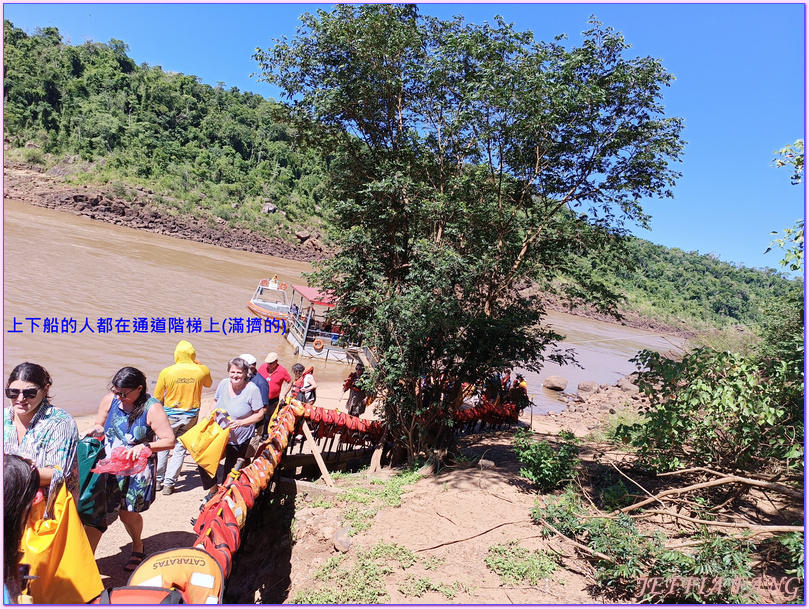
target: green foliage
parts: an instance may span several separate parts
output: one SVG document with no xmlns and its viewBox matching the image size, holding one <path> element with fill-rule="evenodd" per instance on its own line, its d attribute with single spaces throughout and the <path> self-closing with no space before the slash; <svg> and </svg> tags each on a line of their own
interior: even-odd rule
<svg viewBox="0 0 809 609">
<path fill-rule="evenodd" d="M 697 580 L 706 584 L 692 587 L 681 585 L 672 587 L 671 591 L 654 597 L 647 596 L 645 600 L 663 603 L 688 603 L 731 604 L 753 603 L 758 601 L 757 591 L 749 584 L 754 572 L 751 567 L 753 545 L 749 542 L 737 539 L 705 535 L 701 544 L 697 546 L 693 554 L 687 554 L 676 551 L 659 551 L 652 572 L 652 576 L 661 576 L 672 582 L 675 578 L 698 578 Z M 721 581 L 721 586 L 716 584 Z"/>
<path fill-rule="evenodd" d="M 788 595 L 793 589 L 795 592 L 795 598 L 788 599 L 790 603 L 799 604 L 804 604 L 805 594 L 805 554 L 804 533 L 794 532 L 781 535 L 776 538 L 782 549 L 780 556 L 781 559 L 786 566 L 785 572 L 791 576 L 799 580 L 790 590 L 784 590 Z"/>
<path fill-rule="evenodd" d="M 611 256 L 599 247 L 576 255 L 576 263 L 579 272 L 598 279 L 609 289 L 624 295 L 623 308 L 681 327 L 730 326 L 741 324 L 753 326 L 761 321 L 763 310 L 771 298 L 782 298 L 795 287 L 796 281 L 790 280 L 772 268 L 750 268 L 721 260 L 713 253 L 686 252 L 678 248 L 669 248 L 630 236 L 617 254 L 621 256 L 621 265 L 613 264 Z M 569 271 L 561 266 L 559 271 L 564 277 Z"/>
<path fill-rule="evenodd" d="M 805 577 L 804 572 L 805 552 L 804 537 L 803 533 L 793 532 L 778 536 L 777 539 L 783 549 L 782 557 L 788 565 L 787 573 L 801 579 Z"/>
<path fill-rule="evenodd" d="M 562 482 L 572 479 L 575 475 L 575 470 L 579 463 L 578 454 L 575 438 L 571 432 L 560 432 L 561 441 L 554 447 L 547 440 L 539 441 L 533 440 L 534 432 L 528 432 L 521 428 L 515 433 L 514 440 L 515 452 L 523 465 L 520 474 L 538 485 L 542 491 L 549 491 L 558 488 Z"/>
<path fill-rule="evenodd" d="M 544 313 L 539 302 L 522 296 L 517 287 L 529 276 L 551 285 L 561 261 L 586 248 L 622 247 L 625 221 L 647 223 L 639 201 L 648 196 L 669 196 L 678 173 L 671 168 L 682 152 L 681 119 L 664 117 L 660 91 L 673 80 L 657 59 L 624 57 L 629 46 L 619 34 L 593 21 L 580 48 L 539 42 L 498 18 L 483 26 L 422 16 L 415 5 L 344 5 L 304 16 L 297 35 L 255 55 L 264 79 L 283 90 L 290 120 L 300 138 L 330 160 L 327 202 L 332 212 L 340 253 L 320 266 L 311 281 L 337 295 L 337 318 L 374 349 L 380 360 L 372 379 L 376 393 L 386 395 L 384 417 L 395 440 L 406 448 L 411 462 L 447 440 L 450 417 L 463 382 L 474 382 L 512 364 L 539 370 L 544 358 L 567 359 L 566 354 L 546 353 L 559 337 L 539 323 Z M 562 291 L 611 310 L 619 295 L 585 273 L 574 274 Z M 425 377 L 437 385 L 440 378 L 453 380 L 443 391 L 420 392 Z"/>
<path fill-rule="evenodd" d="M 26 163 L 37 165 L 45 165 L 45 158 L 43 153 L 40 149 L 36 148 L 25 148 L 23 154 L 23 158 Z"/>
<path fill-rule="evenodd" d="M 624 433 L 641 433 L 638 442 L 641 458 L 654 469 L 669 470 L 689 465 L 711 465 L 717 467 L 759 470 L 776 464 L 787 469 L 800 467 L 803 454 L 803 373 L 783 361 L 765 366 L 754 359 L 698 348 L 677 361 L 649 351 L 642 351 L 634 359 L 640 371 L 637 385 L 651 399 L 644 423 L 625 428 Z"/>
<path fill-rule="evenodd" d="M 557 565 L 552 555 L 546 552 L 537 550 L 532 552 L 520 546 L 518 541 L 512 540 L 503 545 L 491 546 L 485 559 L 486 566 L 501 577 L 503 584 L 512 585 L 526 581 L 531 585 L 537 585 L 541 579 L 546 579 L 556 570 Z"/>
<path fill-rule="evenodd" d="M 426 570 L 433 570 L 444 563 L 446 559 L 435 557 L 427 557 L 423 559 L 424 563 L 423 565 Z"/>
<path fill-rule="evenodd" d="M 805 169 L 804 162 L 805 164 L 804 139 L 798 139 L 794 144 L 788 145 L 781 149 L 776 151 L 775 154 L 780 155 L 774 161 L 776 167 L 790 166 L 794 172 L 791 179 L 793 185 L 798 185 L 802 183 Z"/>
<path fill-rule="evenodd" d="M 344 567 L 342 556 L 331 557 L 324 566 L 319 569 L 314 580 L 325 583 L 323 587 L 300 592 L 292 600 L 292 604 L 381 604 L 390 600 L 385 584 L 386 569 L 380 566 L 368 552 L 359 552 L 351 569 Z"/>
<path fill-rule="evenodd" d="M 573 486 L 569 486 L 561 496 L 556 498 L 548 497 L 539 499 L 531 514 L 538 523 L 543 519 L 563 534 L 606 556 L 609 560 L 601 558 L 596 562 L 596 581 L 617 598 L 640 598 L 641 602 L 660 602 L 673 603 L 692 602 L 705 603 L 752 602 L 756 600 L 755 590 L 730 585 L 731 581 L 748 580 L 752 576 L 751 561 L 752 544 L 741 540 L 703 534 L 699 539 L 702 543 L 689 553 L 665 549 L 666 538 L 662 533 L 644 534 L 638 528 L 635 520 L 623 513 L 614 518 L 592 518 Z M 724 578 L 728 583 L 715 592 L 668 585 L 673 581 L 687 577 L 715 579 Z M 648 578 L 656 578 L 669 582 L 651 593 Z M 550 537 L 553 533 L 543 524 L 543 534 Z"/>
<path fill-rule="evenodd" d="M 314 508 L 318 507 L 322 507 L 328 509 L 334 507 L 334 503 L 322 497 L 317 496 L 313 498 L 310 505 Z"/>
<path fill-rule="evenodd" d="M 619 478 L 613 483 L 601 489 L 599 498 L 602 504 L 607 511 L 614 511 L 631 505 L 635 500 L 635 498 L 626 485 L 623 479 Z"/>
<path fill-rule="evenodd" d="M 635 424 L 643 423 L 643 415 L 630 408 L 622 408 L 621 410 L 609 416 L 598 431 L 603 437 L 603 439 L 619 446 L 632 445 L 636 445 L 638 432 Z M 624 435 L 627 428 L 629 431 L 629 435 Z M 592 437 L 598 434 L 591 434 Z"/>
<path fill-rule="evenodd" d="M 398 589 L 403 595 L 410 597 L 421 597 L 429 591 L 435 591 L 440 593 L 450 600 L 454 599 L 460 586 L 458 582 L 452 585 L 448 585 L 441 582 L 437 583 L 433 583 L 429 578 L 416 576 L 411 574 L 407 576 Z"/>
<path fill-rule="evenodd" d="M 585 529 L 580 518 L 587 513 L 582 503 L 581 498 L 576 489 L 573 485 L 568 485 L 561 495 L 537 498 L 535 502 L 535 506 L 531 511 L 531 518 L 538 523 L 543 519 L 550 525 L 564 535 L 575 537 Z M 542 534 L 547 538 L 555 534 L 542 524 Z"/>
<path fill-rule="evenodd" d="M 435 566 L 435 560 L 419 557 L 412 551 L 400 545 L 378 542 L 368 550 L 358 550 L 353 564 L 350 568 L 344 564 L 346 556 L 333 556 L 316 572 L 314 580 L 324 583 L 321 587 L 298 593 L 291 602 L 297 604 L 381 604 L 390 600 L 386 587 L 385 577 L 393 573 L 395 569 L 406 570 L 421 561 L 427 569 L 429 564 Z M 442 583 L 434 584 L 428 579 L 409 575 L 398 589 L 407 596 L 421 596 L 428 591 L 433 590 L 439 592 L 450 600 L 463 587 L 457 582 L 451 586 Z"/>
<path fill-rule="evenodd" d="M 387 562 L 396 562 L 402 570 L 406 570 L 417 562 L 418 557 L 414 552 L 398 544 L 387 544 L 379 541 L 369 552 L 369 556 L 377 560 L 383 560 Z"/>
</svg>

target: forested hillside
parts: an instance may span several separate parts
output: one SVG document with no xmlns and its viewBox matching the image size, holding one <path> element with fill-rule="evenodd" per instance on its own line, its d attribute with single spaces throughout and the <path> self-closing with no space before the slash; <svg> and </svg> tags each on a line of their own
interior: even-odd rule
<svg viewBox="0 0 809 609">
<path fill-rule="evenodd" d="M 40 148 L 26 151 L 26 161 L 42 161 L 41 153 L 56 155 L 80 155 L 83 160 L 104 161 L 95 165 L 96 177 L 112 181 L 119 177 L 133 184 L 147 185 L 185 203 L 179 208 L 186 213 L 201 207 L 224 219 L 245 223 L 253 229 L 278 231 L 278 226 L 307 225 L 317 216 L 324 189 L 324 164 L 306 151 L 295 147 L 289 129 L 273 117 L 276 102 L 248 92 L 203 84 L 194 76 L 164 72 L 160 66 L 137 65 L 127 54 L 128 46 L 118 39 L 105 43 L 89 42 L 74 46 L 65 44 L 56 28 L 43 28 L 30 35 L 6 20 L 4 24 L 4 137 L 17 147 L 31 142 Z M 267 203 L 276 205 L 281 213 L 263 214 L 262 209 Z"/>
<path fill-rule="evenodd" d="M 4 137 L 13 154 L 30 163 L 51 167 L 64 158 L 79 155 L 86 172 L 70 178 L 89 182 L 148 186 L 165 196 L 164 204 L 184 214 L 211 214 L 262 233 L 289 238 L 297 228 L 316 229 L 326 222 L 326 161 L 297 142 L 294 131 L 283 120 L 279 104 L 256 94 L 201 83 L 196 76 L 164 72 L 159 66 L 137 65 L 128 55 L 128 46 L 120 40 L 67 45 L 56 28 L 44 28 L 30 34 L 4 21 Z M 676 323 L 700 322 L 717 326 L 739 323 L 752 326 L 761 322 L 766 301 L 782 298 L 796 286 L 773 269 L 753 269 L 726 263 L 711 254 L 701 255 L 663 247 L 632 237 L 622 247 L 623 266 L 617 275 L 607 264 L 603 252 L 572 252 L 559 266 L 562 282 L 567 274 L 590 275 L 607 289 L 626 295 L 625 308 Z M 268 204 L 277 206 L 278 213 L 266 213 Z"/>
<path fill-rule="evenodd" d="M 786 280 L 783 274 L 771 268 L 755 269 L 722 261 L 714 254 L 700 254 L 654 244 L 646 240 L 631 237 L 626 246 L 626 263 L 616 272 L 613 268 L 607 272 L 603 257 L 594 255 L 579 258 L 578 263 L 584 271 L 600 275 L 606 284 L 626 296 L 626 308 L 648 316 L 657 317 L 672 322 L 697 320 L 714 326 L 732 324 L 754 325 L 762 322 L 762 311 L 770 301 L 778 301 L 802 286 L 801 282 Z"/>
</svg>

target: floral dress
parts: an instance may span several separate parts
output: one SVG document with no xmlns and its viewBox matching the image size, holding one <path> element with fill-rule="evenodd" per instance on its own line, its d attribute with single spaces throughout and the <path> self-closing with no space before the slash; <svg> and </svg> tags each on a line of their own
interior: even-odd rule
<svg viewBox="0 0 809 609">
<path fill-rule="evenodd" d="M 149 458 L 146 469 L 140 473 L 129 476 L 119 476 L 109 475 L 107 483 L 107 512 L 113 512 L 118 509 L 125 509 L 131 512 L 141 512 L 146 511 L 155 497 L 156 459 L 154 455 Z M 133 423 L 129 424 L 129 415 L 122 410 L 119 398 L 115 397 L 111 404 L 104 427 L 105 431 L 105 448 L 107 456 L 111 456 L 113 449 L 121 446 L 129 448 L 141 443 L 153 441 L 155 432 L 148 426 L 147 417 L 150 407 L 160 402 L 151 396 L 147 400 L 143 411 Z"/>
</svg>

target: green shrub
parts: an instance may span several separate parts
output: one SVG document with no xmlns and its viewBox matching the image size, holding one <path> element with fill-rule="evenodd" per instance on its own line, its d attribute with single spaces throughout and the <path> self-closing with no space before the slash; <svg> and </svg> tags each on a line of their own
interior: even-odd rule
<svg viewBox="0 0 809 609">
<path fill-rule="evenodd" d="M 642 351 L 633 359 L 640 371 L 637 385 L 650 399 L 650 408 L 643 423 L 619 428 L 621 434 L 636 434 L 640 457 L 647 466 L 662 471 L 709 463 L 715 467 L 759 470 L 767 467 L 801 468 L 803 453 L 803 378 L 789 367 L 774 365 L 768 370 L 752 359 L 726 352 L 698 349 L 676 361 L 651 351 Z"/>
<path fill-rule="evenodd" d="M 573 485 L 568 485 L 561 496 L 555 497 L 538 498 L 534 507 L 531 511 L 532 520 L 538 523 L 543 519 L 564 535 L 574 537 L 585 530 L 581 518 L 587 514 L 580 497 Z M 553 532 L 543 525 L 542 534 L 547 537 L 554 536 Z"/>
<path fill-rule="evenodd" d="M 45 158 L 43 153 L 41 149 L 37 148 L 25 148 L 23 151 L 23 158 L 26 163 L 37 165 L 45 165 Z"/>
<path fill-rule="evenodd" d="M 343 521 L 349 523 L 352 530 L 352 534 L 370 528 L 373 518 L 381 507 L 397 507 L 401 505 L 401 496 L 406 486 L 413 484 L 419 479 L 420 475 L 416 469 L 407 469 L 387 480 L 373 480 L 372 484 L 382 488 L 376 489 L 362 487 L 350 488 L 342 491 L 338 497 L 339 500 L 351 504 L 346 510 L 343 516 Z"/>
<path fill-rule="evenodd" d="M 803 533 L 796 532 L 781 535 L 776 538 L 783 548 L 782 557 L 788 565 L 787 573 L 801 579 L 804 579 L 804 568 L 805 552 L 804 537 Z"/>
<path fill-rule="evenodd" d="M 540 498 L 531 513 L 535 522 L 543 519 L 562 534 L 608 557 L 596 560 L 596 581 L 612 596 L 622 599 L 637 598 L 642 602 L 682 603 L 686 602 L 733 603 L 752 602 L 756 600 L 755 590 L 731 584 L 735 581 L 749 581 L 752 571 L 750 566 L 752 545 L 747 542 L 720 536 L 702 537 L 702 542 L 688 553 L 665 549 L 667 538 L 660 532 L 645 534 L 638 529 L 636 521 L 624 513 L 615 517 L 591 518 L 575 489 L 571 484 L 560 497 Z M 718 591 L 692 589 L 676 583 L 690 577 L 714 581 L 724 577 L 727 583 Z M 659 578 L 662 583 L 652 595 L 646 583 L 649 578 Z M 802 549 L 799 541 L 791 541 L 796 556 Z M 553 532 L 543 526 L 542 535 L 552 536 Z"/>
<path fill-rule="evenodd" d="M 537 585 L 541 579 L 547 579 L 555 570 L 557 565 L 553 557 L 549 553 L 539 550 L 531 551 L 520 546 L 518 541 L 512 540 L 503 545 L 496 545 L 489 548 L 485 563 L 489 569 L 499 575 L 504 584 L 515 584 L 526 581 L 531 585 Z"/>
<path fill-rule="evenodd" d="M 385 572 L 367 553 L 359 552 L 353 567 L 349 569 L 342 565 L 343 556 L 333 557 L 322 567 L 316 572 L 315 579 L 325 583 L 324 587 L 297 593 L 291 602 L 295 604 L 377 604 L 384 603 L 389 600 L 384 578 Z"/>
<path fill-rule="evenodd" d="M 520 471 L 522 475 L 538 485 L 542 491 L 548 491 L 558 488 L 563 481 L 572 479 L 575 475 L 575 469 L 579 463 L 577 456 L 578 451 L 573 434 L 569 432 L 560 432 L 561 441 L 555 448 L 546 440 L 537 442 L 532 439 L 533 433 L 521 429 L 515 434 L 514 441 L 515 452 L 524 466 Z"/>
<path fill-rule="evenodd" d="M 398 587 L 399 592 L 408 597 L 422 597 L 427 591 L 435 591 L 444 595 L 448 600 L 452 600 L 456 596 L 459 585 L 457 582 L 453 585 L 448 585 L 440 582 L 436 584 L 432 582 L 429 578 L 416 576 L 411 574 L 407 576 L 403 582 Z"/>
</svg>

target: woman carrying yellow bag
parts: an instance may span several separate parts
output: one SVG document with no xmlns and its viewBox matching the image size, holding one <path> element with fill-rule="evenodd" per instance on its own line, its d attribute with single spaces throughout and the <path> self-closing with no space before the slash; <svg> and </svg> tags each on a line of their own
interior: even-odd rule
<svg viewBox="0 0 809 609">
<path fill-rule="evenodd" d="M 255 432 L 255 424 L 263 419 L 265 410 L 262 398 L 258 387 L 249 381 L 249 370 L 247 362 L 238 356 L 228 362 L 228 378 L 222 380 L 218 386 L 214 398 L 216 408 L 225 410 L 230 417 L 228 442 L 225 453 L 224 476 L 226 476 L 239 458 L 244 458 L 251 439 Z M 203 500 L 203 505 L 215 495 L 218 489 L 216 474 L 211 475 L 205 468 L 199 467 L 203 489 L 209 492 Z M 208 413 L 203 405 L 200 411 L 200 418 L 206 417 Z"/>
<path fill-rule="evenodd" d="M 35 576 L 29 587 L 29 592 L 35 604 L 70 604 L 87 603 L 99 595 L 104 588 L 91 547 L 86 535 L 72 495 L 63 484 L 55 497 L 51 497 L 43 518 L 30 520 L 22 540 L 23 562 L 30 565 L 30 575 Z"/>
</svg>

